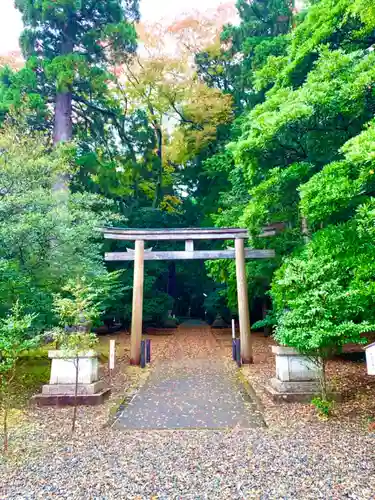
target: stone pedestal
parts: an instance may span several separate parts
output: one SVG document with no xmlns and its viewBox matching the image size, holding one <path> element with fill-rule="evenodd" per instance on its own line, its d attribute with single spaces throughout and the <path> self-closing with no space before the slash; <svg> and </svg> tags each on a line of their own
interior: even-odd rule
<svg viewBox="0 0 375 500">
<path fill-rule="evenodd" d="M 50 380 L 50 385 L 61 384 L 75 384 L 76 378 L 76 364 L 78 360 L 78 384 L 90 384 L 97 381 L 99 379 L 98 372 L 98 356 L 95 351 L 91 351 L 79 353 L 78 359 L 69 356 L 65 351 L 59 350 L 55 350 L 53 351 L 49 351 L 48 356 L 52 361 Z"/>
<path fill-rule="evenodd" d="M 34 396 L 33 402 L 40 405 L 73 405 L 75 402 L 76 378 L 76 370 L 78 362 L 78 378 L 77 403 L 81 405 L 94 405 L 102 403 L 109 394 L 111 390 L 106 387 L 104 382 L 99 380 L 98 365 L 98 356 L 95 351 L 91 351 L 79 353 L 78 358 L 73 357 L 61 350 L 55 350 L 48 353 L 49 357 L 52 361 L 50 380 L 49 384 L 43 386 L 41 394 Z"/>
<path fill-rule="evenodd" d="M 275 355 L 276 361 L 276 377 L 272 378 L 266 389 L 275 401 L 311 401 L 314 395 L 318 394 L 320 389 L 319 380 L 320 373 L 319 369 L 315 363 L 292 348 L 281 346 L 272 346 L 272 351 Z"/>
</svg>

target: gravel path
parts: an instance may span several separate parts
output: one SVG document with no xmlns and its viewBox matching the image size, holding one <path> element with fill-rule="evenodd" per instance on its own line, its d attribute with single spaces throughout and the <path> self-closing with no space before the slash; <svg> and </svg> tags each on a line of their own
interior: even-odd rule
<svg viewBox="0 0 375 500">
<path fill-rule="evenodd" d="M 137 429 L 176 429 L 181 428 L 188 429 L 209 428 L 213 429 L 240 427 L 256 427 L 263 424 L 263 419 L 255 403 L 248 399 L 246 402 L 240 390 L 239 383 L 227 369 L 223 357 L 216 359 L 188 359 L 176 361 L 166 361 L 158 363 L 147 382 L 121 414 L 116 423 L 116 428 Z"/>
<path fill-rule="evenodd" d="M 79 412 L 78 429 L 73 441 L 69 437 L 69 423 L 70 409 L 57 410 L 47 409 L 30 411 L 28 424 L 19 436 L 17 446 L 23 453 L 13 461 L 0 465 L 0 499 L 167 499 L 206 500 L 227 499 L 346 499 L 373 500 L 375 496 L 375 436 L 354 422 L 344 426 L 339 422 L 303 422 L 290 428 L 274 426 L 270 428 L 260 426 L 244 429 L 239 426 L 229 429 L 147 430 L 121 430 L 114 427 L 104 427 L 104 408 L 81 408 Z M 169 339 L 164 346 L 158 346 L 158 360 L 191 358 L 212 361 L 213 356 L 216 360 L 220 350 L 208 329 L 194 330 L 188 329 Z M 284 411 L 280 405 L 280 417 Z"/>
<path fill-rule="evenodd" d="M 321 442 L 318 437 L 320 432 L 319 428 L 301 429 L 288 435 L 276 435 L 266 430 L 259 428 L 245 431 L 173 431 L 121 432 L 112 430 L 99 437 L 92 436 L 89 443 L 78 443 L 73 450 L 67 443 L 45 457 L 42 462 L 38 460 L 23 466 L 21 471 L 10 472 L 2 480 L 2 498 L 42 499 L 47 498 L 88 499 L 142 498 L 177 499 L 241 499 L 245 498 L 274 499 L 282 498 L 295 499 L 373 499 L 375 491 L 374 461 L 369 456 L 366 450 L 375 448 L 374 438 L 349 435 L 335 428 Z"/>
</svg>

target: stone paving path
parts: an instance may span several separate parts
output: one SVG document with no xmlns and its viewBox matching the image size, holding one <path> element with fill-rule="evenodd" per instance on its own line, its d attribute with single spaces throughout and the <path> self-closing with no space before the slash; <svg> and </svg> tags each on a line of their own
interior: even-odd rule
<svg viewBox="0 0 375 500">
<path fill-rule="evenodd" d="M 149 379 L 123 411 L 116 423 L 116 427 L 128 429 L 216 429 L 240 427 L 247 428 L 263 426 L 263 419 L 256 405 L 243 390 L 240 384 L 228 367 L 209 328 L 197 328 L 189 332 L 183 324 L 174 338 L 174 356 L 179 359 L 159 361 L 154 367 Z M 197 346 L 205 345 L 206 349 L 199 352 L 184 352 L 184 345 L 190 345 L 197 336 Z"/>
</svg>

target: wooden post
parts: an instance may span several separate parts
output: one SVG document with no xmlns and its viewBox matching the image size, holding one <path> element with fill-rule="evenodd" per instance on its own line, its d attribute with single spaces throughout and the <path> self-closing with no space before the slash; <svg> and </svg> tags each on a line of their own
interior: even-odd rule
<svg viewBox="0 0 375 500">
<path fill-rule="evenodd" d="M 141 343 L 140 364 L 141 368 L 145 368 L 146 366 L 146 345 L 145 340 L 142 340 Z"/>
<path fill-rule="evenodd" d="M 109 348 L 109 369 L 111 373 L 115 368 L 116 347 L 116 340 L 112 339 L 109 342 L 110 347 Z"/>
<path fill-rule="evenodd" d="M 133 291 L 132 314 L 131 337 L 130 364 L 133 365 L 139 365 L 140 363 L 141 348 L 142 328 L 143 306 L 143 294 L 144 272 L 144 240 L 136 240 L 135 243 L 134 270 Z"/>
<path fill-rule="evenodd" d="M 248 364 L 253 362 L 251 340 L 249 307 L 248 300 L 248 294 L 246 274 L 244 239 L 238 237 L 235 241 L 236 272 L 237 282 L 238 306 L 239 316 L 241 348 L 241 354 L 243 364 Z"/>
<path fill-rule="evenodd" d="M 241 340 L 237 338 L 235 341 L 236 347 L 235 352 L 236 350 L 236 358 L 237 366 L 240 367 L 241 367 L 242 362 L 241 355 Z"/>
<path fill-rule="evenodd" d="M 150 363 L 151 361 L 151 339 L 146 339 L 146 363 Z"/>
<path fill-rule="evenodd" d="M 232 339 L 232 358 L 235 362 L 237 360 L 236 349 L 237 339 Z"/>
</svg>

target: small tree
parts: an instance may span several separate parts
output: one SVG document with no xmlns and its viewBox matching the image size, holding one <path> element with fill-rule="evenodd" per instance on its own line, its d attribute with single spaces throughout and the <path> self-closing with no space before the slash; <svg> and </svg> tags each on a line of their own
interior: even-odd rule
<svg viewBox="0 0 375 500">
<path fill-rule="evenodd" d="M 79 373 L 79 356 L 84 352 L 86 352 L 94 347 L 97 343 L 97 338 L 94 333 L 84 332 L 79 332 L 66 333 L 66 331 L 60 331 L 56 336 L 57 340 L 60 342 L 62 350 L 64 350 L 69 357 L 73 358 L 75 370 L 75 383 L 74 400 L 72 422 L 71 432 L 74 433 L 76 427 L 78 399 Z"/>
<path fill-rule="evenodd" d="M 69 281 L 61 290 L 67 294 L 63 297 L 60 293 L 54 295 L 54 309 L 59 318 L 60 326 L 64 328 L 67 333 L 72 332 L 83 332 L 88 330 L 92 322 L 100 317 L 100 312 L 98 294 L 94 289 L 92 284 L 82 276 L 75 280 Z M 61 337 L 63 344 L 69 335 Z"/>
<path fill-rule="evenodd" d="M 29 349 L 36 347 L 40 341 L 40 337 L 35 336 L 32 338 L 28 335 L 33 322 L 36 317 L 36 314 L 24 314 L 18 301 L 13 306 L 9 315 L 5 319 L 0 319 L 0 398 L 3 411 L 3 447 L 5 454 L 8 450 L 8 417 L 11 406 L 12 394 L 12 385 L 15 379 L 17 371 L 17 366 L 21 353 Z"/>
<path fill-rule="evenodd" d="M 59 318 L 60 328 L 54 330 L 54 337 L 57 343 L 58 347 L 66 352 L 68 356 L 74 359 L 75 373 L 75 391 L 71 431 L 74 433 L 76 427 L 78 394 L 79 366 L 79 358 L 80 354 L 93 348 L 97 342 L 97 338 L 95 334 L 90 332 L 92 323 L 100 317 L 101 310 L 101 306 L 112 287 L 108 283 L 112 280 L 107 277 L 102 287 L 95 285 L 84 278 L 77 278 L 75 281 L 71 281 L 62 289 L 67 295 L 55 294 L 54 301 L 54 309 Z"/>
</svg>

